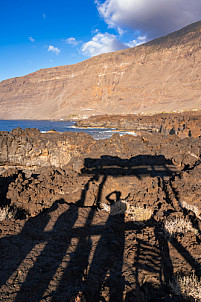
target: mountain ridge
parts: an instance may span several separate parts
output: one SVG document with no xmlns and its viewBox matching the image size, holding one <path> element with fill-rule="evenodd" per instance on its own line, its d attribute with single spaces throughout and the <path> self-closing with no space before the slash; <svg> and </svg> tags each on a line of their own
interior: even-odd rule
<svg viewBox="0 0 201 302">
<path fill-rule="evenodd" d="M 201 98 L 200 94 L 201 80 L 201 20 L 175 32 L 136 47 L 100 55 L 76 64 L 43 69 L 24 76 L 10 79 L 0 82 L 0 119 L 60 119 L 84 117 L 100 114 L 139 113 L 152 113 L 184 110 L 201 109 Z"/>
</svg>

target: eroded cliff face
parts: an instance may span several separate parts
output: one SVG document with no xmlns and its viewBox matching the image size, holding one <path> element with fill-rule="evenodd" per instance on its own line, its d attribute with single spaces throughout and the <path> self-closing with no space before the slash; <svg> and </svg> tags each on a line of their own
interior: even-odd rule
<svg viewBox="0 0 201 302">
<path fill-rule="evenodd" d="M 6 80 L 0 83 L 0 119 L 56 119 L 89 116 L 95 114 L 110 114 L 142 112 L 157 112 L 179 110 L 190 110 L 194 108 L 201 109 L 201 96 L 200 92 L 201 82 L 201 22 L 198 22 L 167 36 L 137 47 L 98 56 L 78 64 L 41 70 L 23 77 Z"/>
</svg>

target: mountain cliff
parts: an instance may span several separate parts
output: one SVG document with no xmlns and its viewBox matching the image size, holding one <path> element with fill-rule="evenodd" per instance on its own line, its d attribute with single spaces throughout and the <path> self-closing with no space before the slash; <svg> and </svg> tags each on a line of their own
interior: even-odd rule
<svg viewBox="0 0 201 302">
<path fill-rule="evenodd" d="M 166 112 L 184 110 L 201 109 L 201 20 L 171 34 L 136 47 L 97 56 L 77 64 L 40 70 L 31 74 L 21 77 L 10 79 L 0 82 L 0 119 L 64 119 L 102 114 L 111 114 L 145 113 Z"/>
</svg>

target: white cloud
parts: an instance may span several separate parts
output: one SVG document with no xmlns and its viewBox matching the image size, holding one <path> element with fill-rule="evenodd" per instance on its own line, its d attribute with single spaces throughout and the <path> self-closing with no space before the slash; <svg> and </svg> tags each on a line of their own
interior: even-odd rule
<svg viewBox="0 0 201 302">
<path fill-rule="evenodd" d="M 129 28 L 135 31 L 139 30 L 141 32 L 148 35 L 151 38 L 169 33 L 191 23 L 195 22 L 201 19 L 201 0 L 103 0 L 105 1 L 95 0 L 99 12 L 109 26 L 118 30 L 119 32 L 123 29 Z"/>
<path fill-rule="evenodd" d="M 125 43 L 125 45 L 127 45 L 129 47 L 134 47 L 142 44 L 147 42 L 147 37 L 145 36 L 140 36 L 138 37 L 134 40 L 130 41 L 129 43 Z"/>
<path fill-rule="evenodd" d="M 42 16 L 45 21 L 46 18 L 46 14 L 44 13 L 43 12 Z"/>
<path fill-rule="evenodd" d="M 35 39 L 32 37 L 28 37 L 29 41 L 31 42 L 35 42 Z"/>
<path fill-rule="evenodd" d="M 73 37 L 71 37 L 65 40 L 65 41 L 67 44 L 75 46 L 79 44 L 80 43 L 82 42 L 77 40 Z"/>
<path fill-rule="evenodd" d="M 83 44 L 81 50 L 83 53 L 84 54 L 90 57 L 95 56 L 100 54 L 105 53 L 116 51 L 118 50 L 127 48 L 128 47 L 118 40 L 116 36 L 108 33 L 101 34 L 103 33 L 99 33 L 93 37 L 92 40 L 87 42 Z"/>
<path fill-rule="evenodd" d="M 94 35 L 100 32 L 100 30 L 96 28 L 97 29 L 92 29 L 91 32 L 92 35 Z"/>
<path fill-rule="evenodd" d="M 48 52 L 52 52 L 58 55 L 60 52 L 60 50 L 56 47 L 49 45 L 48 50 Z"/>
</svg>

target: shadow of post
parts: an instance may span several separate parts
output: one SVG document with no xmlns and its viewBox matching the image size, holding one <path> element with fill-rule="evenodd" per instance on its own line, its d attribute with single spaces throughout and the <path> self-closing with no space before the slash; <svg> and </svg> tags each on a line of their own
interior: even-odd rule
<svg viewBox="0 0 201 302">
<path fill-rule="evenodd" d="M 60 215 L 56 222 L 52 231 L 47 232 L 44 234 L 46 238 L 47 242 L 46 246 L 36 260 L 33 266 L 28 273 L 25 281 L 22 285 L 19 292 L 16 297 L 15 302 L 30 301 L 40 301 L 44 294 L 50 282 L 55 274 L 65 255 L 71 242 L 72 237 L 71 233 L 74 225 L 78 217 L 78 207 L 72 204 L 67 211 Z M 57 238 L 57 242 L 60 241 L 61 243 L 60 247 L 54 245 L 56 241 L 52 240 L 55 236 L 60 238 L 60 240 Z M 65 232 L 59 233 L 58 233 L 62 228 L 63 225 Z M 55 249 L 59 249 L 59 253 L 55 253 Z M 68 229 L 67 233 L 66 229 Z"/>
<path fill-rule="evenodd" d="M 62 200 L 55 201 L 53 205 L 47 210 L 46 210 L 34 217 L 31 217 L 25 224 L 22 230 L 19 235 L 10 236 L 4 237 L 0 239 L 0 265 L 1 269 L 0 276 L 0 287 L 5 284 L 8 279 L 16 270 L 20 265 L 29 253 L 35 246 L 39 242 L 45 242 L 48 238 L 48 234 L 45 233 L 44 230 L 48 223 L 50 219 L 50 213 L 55 211 L 60 203 L 65 201 L 61 199 Z"/>
</svg>

